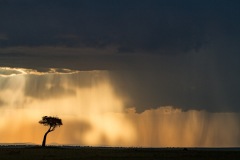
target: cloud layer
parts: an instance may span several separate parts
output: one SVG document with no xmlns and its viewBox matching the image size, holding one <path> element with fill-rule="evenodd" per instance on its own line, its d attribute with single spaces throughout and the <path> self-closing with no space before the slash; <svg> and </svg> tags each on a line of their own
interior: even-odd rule
<svg viewBox="0 0 240 160">
<path fill-rule="evenodd" d="M 200 49 L 206 45 L 212 44 L 216 41 L 221 41 L 221 39 L 228 39 L 235 42 L 239 39 L 239 32 L 238 30 L 240 23 L 238 19 L 240 6 L 239 2 L 233 1 L 227 3 L 222 1 L 217 3 L 214 1 L 186 1 L 180 2 L 175 0 L 167 1 L 130 1 L 125 1 L 117 2 L 105 1 L 99 2 L 95 0 L 89 1 L 82 0 L 78 1 L 70 0 L 72 1 L 61 0 L 56 3 L 45 1 L 33 1 L 23 0 L 19 1 L 12 0 L 8 1 L 1 1 L 1 19 L 3 22 L 0 29 L 0 47 L 25 46 L 57 46 L 76 47 L 85 48 L 83 47 L 102 49 L 104 48 L 115 47 L 117 53 L 148 52 L 170 54 L 176 54 L 183 52 Z"/>
<path fill-rule="evenodd" d="M 239 72 L 240 66 L 238 62 L 239 57 L 240 27 L 240 5 L 238 1 L 227 2 L 210 0 L 192 1 L 188 0 L 180 1 L 175 0 L 161 1 L 154 0 L 150 1 L 137 0 L 112 2 L 105 0 L 100 2 L 96 0 L 60 0 L 56 2 L 41 0 L 0 0 L 0 18 L 2 22 L 0 28 L 0 66 L 45 70 L 45 68 L 68 68 L 76 70 L 106 70 L 111 71 L 111 81 L 118 95 L 125 95 L 127 107 L 136 107 L 137 112 L 142 112 L 147 109 L 168 105 L 178 106 L 184 110 L 195 109 L 202 109 L 215 112 L 230 111 L 239 112 L 239 101 L 240 87 L 238 83 L 240 79 Z M 56 85 L 52 88 L 52 92 L 59 91 Z"/>
</svg>

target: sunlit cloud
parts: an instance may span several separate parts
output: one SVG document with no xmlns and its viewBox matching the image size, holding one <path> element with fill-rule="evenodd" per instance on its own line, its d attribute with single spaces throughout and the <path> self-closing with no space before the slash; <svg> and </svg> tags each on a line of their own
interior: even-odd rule
<svg viewBox="0 0 240 160">
<path fill-rule="evenodd" d="M 109 145 L 116 145 L 119 143 L 125 145 L 134 138 L 135 133 L 132 125 L 126 117 L 121 114 L 124 109 L 121 100 L 117 97 L 115 95 L 108 79 L 108 73 L 104 71 L 78 72 L 71 72 L 72 76 L 69 76 L 69 72 L 58 74 L 59 73 L 52 69 L 44 74 L 38 74 L 32 71 L 28 72 L 22 69 L 15 69 L 3 68 L 1 69 L 18 74 L 8 74 L 0 79 L 1 83 L 1 90 L 0 94 L 1 106 L 1 123 L 0 128 L 2 136 L 1 142 L 27 142 L 40 143 L 44 128 L 37 124 L 37 123 L 42 116 L 47 115 L 60 116 L 63 120 L 64 126 L 55 133 L 60 135 L 49 137 L 49 142 L 55 142 L 69 144 L 100 145 L 104 144 Z M 60 84 L 56 86 L 59 89 L 51 90 L 52 86 L 56 85 L 55 80 L 61 78 Z M 28 90 L 30 89 L 34 90 L 30 93 L 43 91 L 46 92 L 33 95 L 29 95 Z M 60 97 L 55 95 L 57 91 L 62 91 Z M 48 96 L 43 99 L 38 95 L 46 94 Z M 68 93 L 63 93 L 68 90 L 73 90 L 72 94 Z M 81 74 L 85 75 L 85 79 L 81 79 Z M 35 136 L 27 136 L 33 134 L 34 132 Z M 42 78 L 42 81 L 36 80 Z M 81 84 L 73 86 L 77 83 Z M 125 129 L 125 133 L 121 131 Z"/>
<path fill-rule="evenodd" d="M 40 144 L 43 136 L 47 129 L 38 123 L 42 116 L 57 116 L 63 120 L 63 126 L 57 129 L 48 136 L 47 143 L 101 146 L 142 146 L 147 147 L 202 146 L 206 147 L 233 146 L 240 146 L 240 117 L 239 113 L 210 113 L 206 111 L 189 110 L 184 112 L 179 108 L 171 106 L 163 106 L 156 109 L 148 109 L 141 113 L 136 112 L 135 108 L 126 108 L 123 97 L 119 96 L 114 88 L 108 71 L 76 71 L 65 69 L 49 69 L 40 72 L 36 70 L 20 68 L 0 68 L 0 143 L 33 143 Z"/>
</svg>

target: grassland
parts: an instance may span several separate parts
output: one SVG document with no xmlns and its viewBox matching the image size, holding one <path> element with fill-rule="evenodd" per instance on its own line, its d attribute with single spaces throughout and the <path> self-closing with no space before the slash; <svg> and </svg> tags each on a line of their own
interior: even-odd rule
<svg viewBox="0 0 240 160">
<path fill-rule="evenodd" d="M 175 160 L 173 159 L 185 160 L 236 160 L 240 159 L 240 150 L 222 149 L 194 149 L 172 148 L 125 148 L 91 147 L 49 147 L 43 148 L 38 146 L 26 147 L 18 147 L 0 147 L 0 160 Z"/>
</svg>

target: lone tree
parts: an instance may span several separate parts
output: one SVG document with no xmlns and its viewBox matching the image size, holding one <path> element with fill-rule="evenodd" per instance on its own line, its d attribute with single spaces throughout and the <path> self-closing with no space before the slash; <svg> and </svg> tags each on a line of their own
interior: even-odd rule
<svg viewBox="0 0 240 160">
<path fill-rule="evenodd" d="M 53 130 L 58 126 L 60 127 L 62 124 L 62 120 L 59 118 L 58 117 L 44 116 L 40 122 L 39 120 L 39 123 L 44 125 L 45 126 L 50 126 L 46 133 L 44 135 L 42 143 L 42 147 L 45 147 L 46 142 L 46 138 L 49 132 L 55 131 Z"/>
</svg>

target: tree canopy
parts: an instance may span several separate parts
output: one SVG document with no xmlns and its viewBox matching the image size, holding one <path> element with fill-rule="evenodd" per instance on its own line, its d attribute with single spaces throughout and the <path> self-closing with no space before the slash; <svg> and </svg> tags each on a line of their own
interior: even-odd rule
<svg viewBox="0 0 240 160">
<path fill-rule="evenodd" d="M 43 116 L 42 118 L 43 119 L 39 121 L 39 123 L 44 125 L 45 126 L 50 126 L 50 130 L 52 131 L 56 128 L 55 127 L 59 126 L 59 128 L 62 124 L 62 120 L 60 118 L 56 117 L 47 116 Z"/>
</svg>

